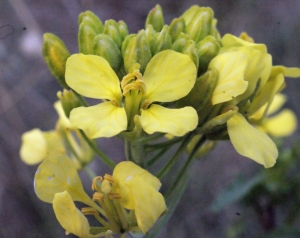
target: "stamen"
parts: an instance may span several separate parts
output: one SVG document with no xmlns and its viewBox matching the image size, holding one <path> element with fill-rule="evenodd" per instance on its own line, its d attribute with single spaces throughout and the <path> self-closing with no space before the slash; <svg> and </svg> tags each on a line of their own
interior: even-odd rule
<svg viewBox="0 0 300 238">
<path fill-rule="evenodd" d="M 101 189 L 105 194 L 109 194 L 111 191 L 111 186 L 109 181 L 107 180 L 103 180 L 101 187 Z"/>
<path fill-rule="evenodd" d="M 81 212 L 85 215 L 92 215 L 97 216 L 99 213 L 94 208 L 88 207 L 83 207 L 81 210 Z"/>
<path fill-rule="evenodd" d="M 112 192 L 108 194 L 109 196 L 109 198 L 114 199 L 121 199 L 121 197 L 119 193 Z"/>
<path fill-rule="evenodd" d="M 92 189 L 93 191 L 97 190 L 97 181 L 98 181 L 102 182 L 103 180 L 104 179 L 100 176 L 98 176 L 94 178 L 92 182 Z"/>
<path fill-rule="evenodd" d="M 123 91 L 123 95 L 126 96 L 130 90 L 139 90 L 142 92 L 140 93 L 145 93 L 145 89 L 146 89 L 143 79 L 142 74 L 138 71 L 140 70 L 135 70 L 131 73 L 130 73 L 123 77 L 123 78 L 121 82 L 121 87 Z"/>
<path fill-rule="evenodd" d="M 103 201 L 104 199 L 104 195 L 102 193 L 96 192 L 93 194 L 93 199 L 92 197 L 93 201 Z"/>
<path fill-rule="evenodd" d="M 108 174 L 105 174 L 104 176 L 104 180 L 107 180 L 109 183 L 114 184 L 114 180 L 112 176 Z"/>
</svg>

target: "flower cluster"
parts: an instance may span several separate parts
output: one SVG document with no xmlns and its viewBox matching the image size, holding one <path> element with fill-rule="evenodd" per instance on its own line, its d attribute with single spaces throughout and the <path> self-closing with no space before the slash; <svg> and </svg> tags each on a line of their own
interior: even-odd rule
<svg viewBox="0 0 300 238">
<path fill-rule="evenodd" d="M 189 167 L 197 156 L 202 155 L 212 149 L 216 141 L 229 139 L 238 153 L 253 160 L 267 168 L 271 167 L 275 164 L 278 154 L 276 146 L 267 134 L 278 136 L 292 133 L 296 126 L 296 119 L 288 112 L 279 120 L 266 119 L 270 112 L 274 111 L 272 104 L 285 85 L 285 77 L 300 77 L 300 69 L 272 65 L 272 58 L 264 44 L 254 43 L 253 39 L 244 33 L 237 37 L 230 34 L 220 35 L 217 29 L 217 21 L 211 8 L 205 7 L 193 6 L 177 18 L 173 19 L 169 25 L 165 24 L 161 7 L 157 5 L 149 14 L 146 20 L 145 27 L 135 34 L 129 34 L 126 23 L 122 21 L 107 20 L 104 24 L 93 12 L 87 11 L 79 15 L 78 45 L 79 53 L 71 55 L 62 40 L 50 33 L 44 34 L 43 56 L 50 70 L 64 89 L 58 96 L 60 100 L 56 105 L 60 117 L 55 131 L 44 133 L 37 129 L 24 134 L 21 155 L 24 161 L 32 164 L 44 161 L 39 167 L 35 177 L 35 190 L 39 198 L 46 202 L 52 203 L 57 219 L 66 231 L 81 237 L 109 237 L 114 234 L 137 233 L 146 234 L 159 217 L 176 204 L 186 185 L 186 174 Z M 92 200 L 84 191 L 73 162 L 79 170 L 91 161 L 94 152 L 108 165 L 115 170 L 113 174 L 94 178 L 92 187 L 95 192 Z M 117 165 L 100 150 L 94 138 L 118 136 L 124 142 L 127 161 Z M 187 151 L 188 156 L 173 184 L 166 193 L 165 198 L 158 191 L 161 185 L 160 179 L 172 171 L 181 154 Z M 102 227 L 90 227 L 85 215 L 94 215 Z M 154 176 L 147 171 L 156 161 L 161 161 L 162 167 Z M 284 130 L 273 129 L 284 120 L 289 120 L 294 125 Z M 175 154 L 163 160 L 163 154 L 178 143 Z M 74 201 L 81 201 L 89 206 L 80 212 L 75 206 Z"/>
</svg>

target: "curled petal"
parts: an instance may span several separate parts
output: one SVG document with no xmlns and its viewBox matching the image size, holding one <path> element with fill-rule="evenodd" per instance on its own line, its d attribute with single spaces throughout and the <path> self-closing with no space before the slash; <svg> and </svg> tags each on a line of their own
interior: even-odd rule
<svg viewBox="0 0 300 238">
<path fill-rule="evenodd" d="M 152 58 L 148 64 L 143 77 L 146 87 L 146 92 L 143 98 L 148 100 L 151 102 L 157 101 L 160 102 L 168 102 L 176 100 L 181 98 L 187 95 L 190 91 L 194 85 L 196 78 L 197 70 L 193 62 L 189 56 L 170 50 L 166 50 L 157 54 Z"/>
<path fill-rule="evenodd" d="M 104 102 L 95 106 L 87 107 L 79 107 L 72 110 L 70 116 L 70 120 L 73 125 L 81 129 L 86 133 L 89 138 L 108 137 L 114 136 L 118 134 L 122 131 L 126 130 L 127 126 L 127 117 L 124 108 L 117 107 L 113 103 L 109 102 Z"/>
<path fill-rule="evenodd" d="M 153 104 L 150 108 L 146 110 L 142 110 L 141 116 L 140 117 L 142 126 L 145 132 L 149 134 L 156 132 L 160 132 L 167 133 L 171 134 L 175 136 L 182 136 L 188 132 L 194 130 L 198 123 L 198 117 L 196 111 L 191 107 L 186 107 L 179 109 L 170 109 L 163 107 L 159 105 Z"/>
<path fill-rule="evenodd" d="M 118 164 L 114 169 L 113 173 L 113 177 L 116 183 L 113 189 L 122 196 L 120 201 L 123 207 L 124 207 L 128 209 L 134 209 L 135 204 L 134 199 L 126 183 L 128 180 L 134 177 L 138 177 L 157 190 L 159 190 L 159 189 L 161 185 L 160 181 L 154 176 L 146 170 L 142 168 L 130 161 L 123 161 Z"/>
<path fill-rule="evenodd" d="M 245 75 L 245 71 L 248 64 L 248 57 L 244 53 L 237 51 L 239 52 L 230 52 L 221 54 L 214 58 L 209 64 L 209 68 L 213 68 L 217 69 L 218 73 L 218 81 L 215 89 L 212 96 L 212 103 L 213 105 L 224 102 L 229 101 L 245 92 L 248 86 L 248 82 L 244 80 Z"/>
<path fill-rule="evenodd" d="M 296 129 L 297 127 L 297 120 L 296 116 L 293 111 L 292 111 L 288 109 L 284 109 L 278 114 L 270 118 L 268 118 L 263 121 L 262 128 L 270 135 L 276 137 L 283 137 L 291 135 Z"/>
<path fill-rule="evenodd" d="M 66 66 L 66 71 L 65 76 L 67 84 L 73 89 L 80 94 L 87 97 L 101 99 L 108 99 L 114 101 L 116 101 L 120 103 L 122 96 L 119 79 L 107 61 L 103 58 L 99 56 L 92 55 L 74 54 L 67 59 Z"/>
<path fill-rule="evenodd" d="M 164 198 L 161 193 L 160 193 L 153 187 L 141 178 L 139 177 L 134 177 L 127 180 L 126 183 L 130 191 L 131 195 L 134 199 L 135 207 L 134 206 L 135 213 L 137 220 L 138 225 L 144 234 L 152 227 L 156 221 L 162 214 L 167 209 Z"/>
<path fill-rule="evenodd" d="M 79 237 L 97 237 L 90 234 L 90 227 L 87 219 L 76 207 L 71 197 L 67 191 L 63 191 L 65 192 L 56 193 L 54 196 L 53 203 L 53 208 L 57 219 L 61 225 L 66 231 L 67 233 L 71 233 Z"/>
<path fill-rule="evenodd" d="M 54 107 L 57 112 L 59 116 L 59 118 L 58 123 L 65 128 L 74 129 L 74 127 L 71 123 L 69 119 L 65 114 L 64 109 L 63 109 L 61 101 L 58 101 L 54 103 Z"/>
<path fill-rule="evenodd" d="M 227 122 L 228 133 L 231 141 L 234 147 L 238 153 L 244 156 L 252 159 L 258 163 L 264 165 L 265 169 L 266 168 L 272 167 L 275 163 L 278 156 L 278 151 L 273 141 L 264 133 L 251 126 L 247 121 L 241 114 L 237 113 L 232 117 Z"/>
</svg>

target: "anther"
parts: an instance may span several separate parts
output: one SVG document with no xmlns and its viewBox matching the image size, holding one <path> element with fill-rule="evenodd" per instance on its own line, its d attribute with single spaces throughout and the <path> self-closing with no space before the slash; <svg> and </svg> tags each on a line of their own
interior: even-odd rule
<svg viewBox="0 0 300 238">
<path fill-rule="evenodd" d="M 98 181 L 102 182 L 103 180 L 104 179 L 100 176 L 98 176 L 94 178 L 92 182 L 92 189 L 93 191 L 97 190 L 97 181 Z"/>
<path fill-rule="evenodd" d="M 81 212 L 85 215 L 92 215 L 96 216 L 99 215 L 98 210 L 97 212 L 94 208 L 88 207 L 83 207 L 81 210 Z"/>
</svg>

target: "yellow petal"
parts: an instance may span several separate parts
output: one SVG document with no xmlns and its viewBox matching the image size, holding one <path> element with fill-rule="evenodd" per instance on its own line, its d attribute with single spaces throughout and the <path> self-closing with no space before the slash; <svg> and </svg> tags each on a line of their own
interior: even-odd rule
<svg viewBox="0 0 300 238">
<path fill-rule="evenodd" d="M 140 178 L 148 184 L 155 188 L 157 190 L 160 188 L 161 184 L 159 180 L 154 176 L 146 170 L 142 168 L 130 161 L 123 161 L 118 164 L 114 169 L 113 173 L 113 177 L 115 181 L 115 183 L 113 187 L 113 190 L 121 195 L 121 199 L 120 202 L 122 206 L 128 209 L 134 209 L 135 204 L 134 202 L 134 198 L 131 194 L 129 189 L 126 183 L 127 180 L 132 178 L 133 177 L 138 177 Z"/>
<path fill-rule="evenodd" d="M 42 131 L 39 129 L 34 129 L 32 130 L 24 133 L 21 138 L 22 139 L 22 143 L 20 151 L 20 156 L 23 162 L 27 164 L 32 165 L 39 163 L 46 157 L 47 153 L 47 144 Z"/>
<path fill-rule="evenodd" d="M 248 110 L 248 114 L 251 118 L 251 121 L 255 122 L 259 122 L 265 116 L 266 116 L 268 110 L 272 102 L 274 97 L 281 89 L 284 84 L 284 78 L 282 74 L 280 74 L 275 77 L 271 77 L 264 86 L 261 90 L 254 98 L 249 109 Z M 266 106 L 264 111 L 260 113 L 256 113 L 259 109 L 265 105 L 266 103 Z"/>
<path fill-rule="evenodd" d="M 39 129 L 34 129 L 27 132 L 22 135 L 22 143 L 20 151 L 20 156 L 23 161 L 27 164 L 32 165 L 42 162 L 47 156 L 59 154 L 66 154 L 64 147 L 60 138 L 56 131 L 43 132 Z"/>
<path fill-rule="evenodd" d="M 273 66 L 272 69 L 271 76 L 275 76 L 281 73 L 286 77 L 296 78 L 300 77 L 300 68 L 289 68 L 284 66 L 278 65 L 280 66 Z"/>
<path fill-rule="evenodd" d="M 284 109 L 278 114 L 270 118 L 265 119 L 263 122 L 262 126 L 269 135 L 276 137 L 283 137 L 291 135 L 297 128 L 297 118 L 293 111 L 292 111 L 288 109 Z"/>
<path fill-rule="evenodd" d="M 265 169 L 266 168 L 272 167 L 275 163 L 278 156 L 278 151 L 273 141 L 264 133 L 251 126 L 247 121 L 241 114 L 237 113 L 232 117 L 227 122 L 228 133 L 231 141 L 234 147 L 238 153 L 244 156 L 252 159 L 258 163 L 264 165 Z"/>
<path fill-rule="evenodd" d="M 247 46 L 252 47 L 255 49 L 259 50 L 263 53 L 267 53 L 267 48 L 265 44 L 258 44 L 249 42 L 235 36 L 230 34 L 225 34 L 221 40 L 223 47 L 234 46 Z"/>
<path fill-rule="evenodd" d="M 161 105 L 152 104 L 149 109 L 143 110 L 140 117 L 143 130 L 149 134 L 156 132 L 160 132 L 167 133 L 171 134 L 175 136 L 182 136 L 186 134 L 186 133 L 195 129 L 198 123 L 198 117 L 196 111 L 191 107 L 186 107 L 179 109 L 171 109 L 160 106 Z"/>
<path fill-rule="evenodd" d="M 53 208 L 57 219 L 61 225 L 66 231 L 66 232 L 71 233 L 79 237 L 97 237 L 90 234 L 90 227 L 87 219 L 76 207 L 71 197 L 67 191 L 63 191 L 65 192 L 56 193 L 54 196 L 53 203 Z"/>
<path fill-rule="evenodd" d="M 120 104 L 122 96 L 119 79 L 107 61 L 103 58 L 99 56 L 92 55 L 74 54 L 67 59 L 66 66 L 66 71 L 65 76 L 67 84 L 73 89 L 80 94 L 84 96 L 92 98 L 105 99 L 116 101 Z"/>
<path fill-rule="evenodd" d="M 209 64 L 209 68 L 213 68 L 217 69 L 218 73 L 218 81 L 215 89 L 212 96 L 212 103 L 213 105 L 224 102 L 229 101 L 245 92 L 248 86 L 248 82 L 244 80 L 246 68 L 248 64 L 248 57 L 244 53 L 237 51 L 239 52 L 230 52 L 221 54 L 214 58 Z"/>
<path fill-rule="evenodd" d="M 133 177 L 127 180 L 126 183 L 130 190 L 131 194 L 134 198 L 135 208 L 134 206 L 135 213 L 137 220 L 138 226 L 144 234 L 152 227 L 157 220 L 167 208 L 165 203 L 164 198 L 161 193 L 159 193 L 156 189 L 139 177 Z"/>
<path fill-rule="evenodd" d="M 146 87 L 146 91 L 143 97 L 151 102 L 155 101 L 162 102 L 170 102 L 181 98 L 187 95 L 190 91 L 194 85 L 196 78 L 197 70 L 193 62 L 189 56 L 170 50 L 166 50 L 157 54 L 152 58 L 148 64 L 143 77 Z"/>
<path fill-rule="evenodd" d="M 57 112 L 59 116 L 59 118 L 58 123 L 64 127 L 65 128 L 73 129 L 74 127 L 71 123 L 69 119 L 69 118 L 66 117 L 64 110 L 62 106 L 61 101 L 58 101 L 54 103 L 54 107 Z"/>
<path fill-rule="evenodd" d="M 42 162 L 39 167 L 35 175 L 34 184 L 35 192 L 39 198 L 45 202 L 52 203 L 55 194 L 60 192 L 67 191 L 71 196 L 74 201 L 80 201 L 88 204 L 90 203 L 90 199 L 83 189 L 81 181 L 79 177 L 76 169 L 72 161 L 66 156 L 60 155 L 49 157 Z"/>
<path fill-rule="evenodd" d="M 127 117 L 124 108 L 119 107 L 115 106 L 112 102 L 104 102 L 95 106 L 87 107 L 79 107 L 72 110 L 70 116 L 70 120 L 73 125 L 81 129 L 86 133 L 89 138 L 108 137 L 114 136 L 127 129 Z"/>
<path fill-rule="evenodd" d="M 279 110 L 283 106 L 287 99 L 285 95 L 280 93 L 275 95 L 273 100 L 270 106 L 268 111 L 268 115 L 272 114 Z"/>
</svg>

